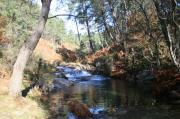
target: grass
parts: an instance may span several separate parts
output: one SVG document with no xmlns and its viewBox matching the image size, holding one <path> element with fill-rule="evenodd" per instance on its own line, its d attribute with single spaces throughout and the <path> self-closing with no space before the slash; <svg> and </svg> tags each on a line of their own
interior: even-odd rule
<svg viewBox="0 0 180 119">
<path fill-rule="evenodd" d="M 57 54 L 53 48 L 51 47 L 53 47 L 51 42 L 46 40 L 40 39 L 40 40 L 34 51 L 34 55 L 39 56 L 44 60 L 48 62 L 49 63 L 53 63 L 55 61 L 62 61 L 62 57 L 58 54 Z"/>
<path fill-rule="evenodd" d="M 25 98 L 21 97 L 15 98 L 8 96 L 8 93 L 9 79 L 8 80 L 6 76 L 4 76 L 5 75 L 10 73 L 6 72 L 1 72 L 0 70 L 1 76 L 3 75 L 3 76 L 4 77 L 0 79 L 0 119 L 46 119 L 48 114 L 47 110 L 44 109 L 43 105 L 42 105 L 36 101 L 31 98 Z"/>
<path fill-rule="evenodd" d="M 37 56 L 41 58 L 49 64 L 53 64 L 55 62 L 63 62 L 64 58 L 63 57 L 60 53 L 56 53 L 56 48 L 60 48 L 64 47 L 68 49 L 69 50 L 74 51 L 72 52 L 77 51 L 75 50 L 79 47 L 75 44 L 70 42 L 64 41 L 61 45 L 57 45 L 57 46 L 53 44 L 50 40 L 44 39 L 41 38 L 36 47 L 33 53 L 34 56 Z"/>
<path fill-rule="evenodd" d="M 8 96 L 8 89 L 10 76 L 12 68 L 13 67 L 9 67 L 9 69 L 7 65 L 5 62 L 0 62 L 0 68 L 1 66 L 0 75 L 0 119 L 47 119 L 50 117 L 50 113 L 47 111 L 49 110 L 46 104 L 42 104 L 42 102 L 40 102 L 40 96 L 41 96 L 38 91 L 38 90 L 33 89 L 26 98 L 21 97 L 17 98 L 15 98 Z M 34 58 L 35 59 L 32 58 L 33 61 L 29 63 L 30 67 L 28 65 L 26 69 L 31 68 L 28 70 L 32 71 L 36 71 L 37 66 L 35 66 L 39 64 L 34 60 L 38 58 L 34 56 L 38 56 L 44 60 L 47 64 L 52 64 L 50 63 L 58 61 L 62 62 L 62 59 L 60 55 L 56 53 L 54 49 L 53 50 L 52 45 L 49 41 L 41 39 L 33 54 Z M 43 66 L 41 78 L 44 80 L 43 78 L 48 79 L 53 79 L 51 78 L 49 73 L 52 72 L 53 69 L 54 68 L 49 65 L 47 65 L 45 69 Z M 29 85 L 30 83 L 30 77 L 27 77 L 27 80 L 23 80 L 24 86 L 25 84 Z M 28 74 L 31 72 L 27 72 Z M 64 44 L 67 45 L 69 44 Z"/>
<path fill-rule="evenodd" d="M 1 67 L 0 74 L 0 119 L 47 119 L 49 115 L 48 111 L 45 108 L 44 104 L 40 103 L 39 98 L 39 96 L 35 90 L 30 91 L 33 92 L 25 98 L 21 97 L 17 98 L 15 98 L 8 96 L 8 91 L 10 79 L 11 69 L 9 69 L 5 62 L 1 62 L 0 67 Z M 61 60 L 58 54 L 57 55 L 53 49 L 47 44 L 50 42 L 43 40 L 45 41 L 40 41 L 40 43 L 35 51 L 35 55 L 39 55 L 42 56 L 43 59 L 49 61 Z M 23 82 L 25 83 L 25 79 Z M 47 55 L 50 54 L 52 55 Z M 34 62 L 35 64 L 35 61 Z M 28 84 L 29 86 L 29 83 Z"/>
<path fill-rule="evenodd" d="M 7 95 L 0 95 L 0 119 L 46 119 L 47 115 L 46 117 L 47 112 L 44 110 L 43 110 L 41 106 L 37 104 L 37 102 L 31 100 L 26 98 L 14 98 L 10 97 Z"/>
</svg>

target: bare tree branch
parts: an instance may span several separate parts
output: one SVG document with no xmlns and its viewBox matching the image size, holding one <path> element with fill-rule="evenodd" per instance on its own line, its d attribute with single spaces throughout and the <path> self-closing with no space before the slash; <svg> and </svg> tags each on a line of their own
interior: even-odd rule
<svg viewBox="0 0 180 119">
<path fill-rule="evenodd" d="M 84 17 L 80 16 L 82 17 L 70 14 L 58 14 L 53 16 L 52 16 L 47 19 L 49 19 L 54 18 L 60 16 L 68 16 L 78 18 L 86 18 L 88 17 Z"/>
</svg>

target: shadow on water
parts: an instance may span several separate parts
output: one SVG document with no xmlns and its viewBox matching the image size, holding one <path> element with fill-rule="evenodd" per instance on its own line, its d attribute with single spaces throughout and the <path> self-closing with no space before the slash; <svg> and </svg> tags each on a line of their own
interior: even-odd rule
<svg viewBox="0 0 180 119">
<path fill-rule="evenodd" d="M 81 81 L 77 82 L 72 86 L 68 88 L 64 88 L 57 91 L 53 93 L 49 94 L 48 98 L 49 102 L 49 106 L 51 111 L 53 115 L 49 118 L 52 119 L 78 119 L 71 114 L 73 113 L 68 112 L 68 106 L 67 102 L 72 100 L 75 99 L 87 105 L 88 105 L 90 111 L 94 114 L 93 119 L 179 119 L 180 111 L 180 109 L 178 105 L 176 106 L 164 104 L 157 104 L 155 99 L 148 93 L 140 88 L 125 81 L 119 80 L 110 79 L 104 80 L 106 78 L 98 75 L 92 75 L 91 77 L 87 76 L 90 80 Z M 104 79 L 102 80 L 99 79 Z"/>
</svg>

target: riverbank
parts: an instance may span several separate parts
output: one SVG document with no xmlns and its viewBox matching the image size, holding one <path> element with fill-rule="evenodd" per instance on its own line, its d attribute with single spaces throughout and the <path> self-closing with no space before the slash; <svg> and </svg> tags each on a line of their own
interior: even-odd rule
<svg viewBox="0 0 180 119">
<path fill-rule="evenodd" d="M 1 78 L 0 85 L 0 119 L 46 119 L 47 115 L 48 117 L 48 112 L 45 108 L 42 103 L 37 102 L 37 99 L 35 99 L 28 97 L 27 98 L 19 97 L 15 98 L 8 96 L 8 92 L 9 80 L 6 79 L 2 80 Z M 38 98 L 37 96 L 36 98 Z"/>
</svg>

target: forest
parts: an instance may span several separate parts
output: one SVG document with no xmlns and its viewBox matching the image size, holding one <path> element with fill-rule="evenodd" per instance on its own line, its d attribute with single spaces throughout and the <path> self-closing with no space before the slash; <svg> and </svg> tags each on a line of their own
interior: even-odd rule
<svg viewBox="0 0 180 119">
<path fill-rule="evenodd" d="M 160 119 L 164 118 L 171 119 L 179 119 L 180 111 L 180 0 L 0 0 L 0 119 Z"/>
</svg>

